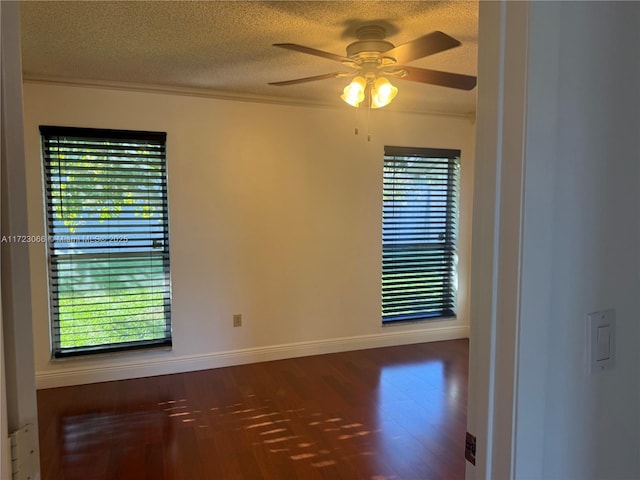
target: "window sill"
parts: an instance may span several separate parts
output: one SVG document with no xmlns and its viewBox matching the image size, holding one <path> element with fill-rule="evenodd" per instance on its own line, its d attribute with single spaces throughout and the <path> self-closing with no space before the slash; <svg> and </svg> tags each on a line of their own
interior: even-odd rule
<svg viewBox="0 0 640 480">
<path fill-rule="evenodd" d="M 157 345 L 159 346 L 144 347 L 140 348 L 111 351 L 88 353 L 84 353 L 64 356 L 60 357 L 50 357 L 50 363 L 58 363 L 98 359 L 113 358 L 121 358 L 125 356 L 142 356 L 154 352 L 171 352 L 173 349 L 172 345 Z"/>
<path fill-rule="evenodd" d="M 384 328 L 396 326 L 401 326 L 421 324 L 432 323 L 447 321 L 452 321 L 457 320 L 457 316 L 453 316 L 445 317 L 439 317 L 423 318 L 407 320 L 399 320 L 393 321 L 381 322 L 382 327 Z"/>
</svg>

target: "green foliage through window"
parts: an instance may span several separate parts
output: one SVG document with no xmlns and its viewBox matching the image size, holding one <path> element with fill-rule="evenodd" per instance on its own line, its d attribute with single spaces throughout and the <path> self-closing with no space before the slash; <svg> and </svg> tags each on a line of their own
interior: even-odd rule
<svg viewBox="0 0 640 480">
<path fill-rule="evenodd" d="M 50 304 L 52 323 L 53 353 L 55 357 L 146 347 L 171 345 L 169 247 L 165 139 L 165 133 L 85 129 L 65 127 L 41 127 L 45 174 Z"/>
</svg>

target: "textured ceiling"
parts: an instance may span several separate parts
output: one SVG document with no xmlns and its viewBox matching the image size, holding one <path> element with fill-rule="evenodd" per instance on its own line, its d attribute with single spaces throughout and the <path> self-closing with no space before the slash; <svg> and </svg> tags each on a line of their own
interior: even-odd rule
<svg viewBox="0 0 640 480">
<path fill-rule="evenodd" d="M 363 24 L 375 23 L 386 27 L 388 40 L 397 46 L 438 29 L 460 40 L 463 46 L 413 62 L 412 66 L 476 75 L 478 6 L 476 2 L 332 1 L 144 1 L 107 1 L 97 2 L 27 1 L 21 3 L 23 66 L 25 78 L 97 83 L 110 82 L 188 89 L 206 94 L 260 98 L 318 104 L 344 105 L 338 95 L 349 80 L 335 79 L 282 87 L 270 86 L 266 83 L 328 73 L 343 69 L 340 64 L 327 59 L 272 47 L 273 43 L 296 43 L 341 55 L 345 54 L 346 45 L 355 40 L 354 30 Z M 405 111 L 467 113 L 475 111 L 476 90 L 468 92 L 398 80 L 399 94 L 389 108 Z"/>
</svg>

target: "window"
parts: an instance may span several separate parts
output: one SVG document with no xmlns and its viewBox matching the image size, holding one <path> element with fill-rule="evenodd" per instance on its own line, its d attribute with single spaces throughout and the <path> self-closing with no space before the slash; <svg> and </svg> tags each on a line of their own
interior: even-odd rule
<svg viewBox="0 0 640 480">
<path fill-rule="evenodd" d="M 44 161 L 50 306 L 53 357 L 59 357 L 139 348 L 171 346 L 169 249 L 165 133 L 106 130 L 44 126 L 40 128 Z"/>
<path fill-rule="evenodd" d="M 455 316 L 457 282 L 456 273 L 457 254 L 456 245 L 458 212 L 459 150 L 453 150 L 395 147 L 385 147 L 383 183 L 383 205 L 382 312 L 382 323 L 413 320 L 432 319 Z"/>
</svg>

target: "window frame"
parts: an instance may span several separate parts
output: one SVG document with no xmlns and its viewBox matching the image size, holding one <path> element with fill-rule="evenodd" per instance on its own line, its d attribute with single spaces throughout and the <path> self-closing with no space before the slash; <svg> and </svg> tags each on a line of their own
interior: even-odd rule
<svg viewBox="0 0 640 480">
<path fill-rule="evenodd" d="M 385 146 L 383 166 L 381 316 L 383 325 L 408 322 L 457 318 L 457 253 L 460 183 L 460 150 L 416 147 Z M 423 207 L 414 200 L 406 200 L 403 212 L 400 200 L 387 200 L 387 195 L 400 196 L 407 192 L 402 181 L 396 181 L 395 176 L 408 171 L 400 172 L 394 164 L 411 162 L 412 158 L 417 165 L 410 167 L 415 174 L 427 175 L 427 166 L 441 170 L 440 177 L 446 169 L 446 175 L 433 185 L 441 188 L 446 187 L 446 205 L 437 205 L 444 215 L 434 213 L 431 206 Z M 442 279 L 429 293 L 425 286 L 417 287 L 416 283 L 425 283 L 426 275 Z M 438 195 L 430 193 L 422 194 L 426 202 L 431 201 L 431 197 L 444 197 L 441 190 Z M 426 241 L 435 235 L 444 230 L 443 241 Z M 412 244 L 408 243 L 411 238 L 419 239 Z M 416 297 L 415 291 L 418 287 L 422 289 Z M 411 189 L 412 196 L 416 196 L 415 189 Z M 441 258 L 440 265 L 433 259 Z M 394 208 L 393 213 L 388 212 L 388 208 Z M 410 268 L 405 267 L 407 263 L 412 264 Z M 413 303 L 416 308 L 408 308 Z M 423 213 L 418 209 L 426 209 Z M 408 216 L 417 211 L 414 216 Z"/>
<path fill-rule="evenodd" d="M 158 132 L 68 127 L 42 125 L 40 129 L 42 154 L 47 267 L 51 350 L 52 359 L 126 351 L 172 347 L 171 289 L 167 158 L 166 151 L 166 132 Z M 75 323 L 78 314 L 69 306 L 61 307 L 61 293 L 65 287 L 73 299 L 85 300 L 98 310 L 81 312 L 89 318 L 104 312 L 102 319 L 111 326 L 122 327 L 123 338 L 129 336 L 131 331 L 136 335 L 150 337 L 94 344 L 87 340 L 84 345 L 62 346 L 62 333 L 61 314 L 70 315 Z M 66 196 L 67 208 L 72 209 L 74 201 L 79 203 L 79 224 L 66 223 L 68 213 L 56 213 L 64 210 L 65 198 L 63 188 L 81 188 L 81 197 Z M 97 297 L 111 295 L 107 301 L 90 300 L 91 293 L 76 293 L 75 286 L 85 286 L 85 281 L 92 286 L 99 285 Z M 143 275 L 143 281 L 135 280 L 138 285 L 150 281 L 147 292 L 135 297 L 130 275 Z M 100 195 L 96 186 L 90 187 L 87 177 L 105 190 L 114 192 Z M 74 182 L 61 180 L 73 170 L 79 179 Z M 130 211 L 121 202 L 126 197 L 134 197 Z M 93 325 L 91 334 L 106 335 L 100 326 Z M 151 320 L 151 324 L 128 326 L 133 323 Z M 88 320 L 70 328 L 78 328 L 92 323 Z M 115 205 L 118 213 L 103 213 Z M 127 290 L 126 298 L 112 298 Z M 82 169 L 90 169 L 92 176 L 83 175 Z M 99 242 L 84 241 L 102 235 Z M 114 240 L 119 234 L 124 239 L 120 244 Z M 94 207 L 86 209 L 86 203 L 95 203 Z M 147 197 L 138 201 L 141 191 Z M 106 322 L 120 316 L 122 320 Z M 142 334 L 144 327 L 152 333 Z M 58 138 L 57 150 L 52 147 Z M 68 269 L 61 268 L 66 261 Z M 106 217 L 100 217 L 100 210 Z"/>
</svg>

